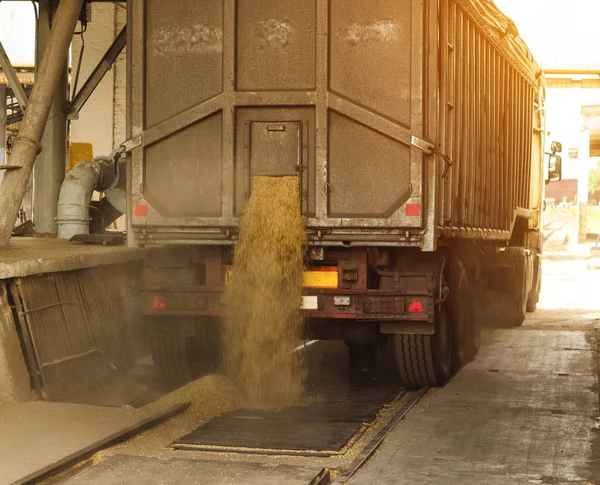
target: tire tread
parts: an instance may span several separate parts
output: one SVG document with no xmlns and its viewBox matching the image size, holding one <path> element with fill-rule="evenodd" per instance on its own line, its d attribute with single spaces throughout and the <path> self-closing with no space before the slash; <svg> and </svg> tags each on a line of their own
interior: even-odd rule
<svg viewBox="0 0 600 485">
<path fill-rule="evenodd" d="M 430 336 L 418 335 L 396 335 L 395 338 L 397 364 L 402 383 L 407 388 L 416 388 L 424 386 L 435 386 L 439 385 L 435 376 L 432 364 L 433 357 L 431 351 Z"/>
</svg>

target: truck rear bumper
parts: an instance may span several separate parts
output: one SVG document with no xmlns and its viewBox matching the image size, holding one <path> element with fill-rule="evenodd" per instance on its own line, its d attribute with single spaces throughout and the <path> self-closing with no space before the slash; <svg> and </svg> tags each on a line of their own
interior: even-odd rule
<svg viewBox="0 0 600 485">
<path fill-rule="evenodd" d="M 307 318 L 345 319 L 371 321 L 407 321 L 434 322 L 434 306 L 433 295 L 429 295 L 427 291 L 415 290 L 408 291 L 370 290 L 345 290 L 336 288 L 329 290 L 304 291 L 304 313 Z"/>
<path fill-rule="evenodd" d="M 304 289 L 303 301 L 299 303 L 305 317 L 311 319 L 327 319 L 377 321 L 397 321 L 434 322 L 434 296 L 425 290 L 348 290 L 336 288 L 337 289 Z M 144 299 L 145 314 L 150 316 L 175 315 L 222 316 L 224 312 L 223 303 L 224 288 L 210 288 L 206 287 L 194 288 L 174 288 L 146 288 Z"/>
</svg>

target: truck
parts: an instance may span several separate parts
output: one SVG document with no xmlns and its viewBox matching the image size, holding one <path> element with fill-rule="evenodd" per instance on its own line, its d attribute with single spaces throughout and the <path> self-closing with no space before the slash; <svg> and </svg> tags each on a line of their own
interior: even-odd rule
<svg viewBox="0 0 600 485">
<path fill-rule="evenodd" d="M 489 0 L 204 0 L 200 2 L 148 0 L 132 2 L 128 11 L 128 149 L 127 180 L 128 245 L 151 248 L 144 275 L 144 313 L 155 364 L 166 382 L 175 384 L 189 378 L 190 358 L 214 350 L 227 273 L 253 176 L 298 176 L 308 241 L 302 307 L 307 338 L 346 341 L 353 373 L 369 372 L 378 356 L 395 366 L 404 387 L 439 386 L 478 352 L 481 329 L 494 307 L 504 325 L 519 326 L 538 303 L 541 285 L 542 222 L 544 186 L 561 177 L 560 143 L 545 157 L 544 75 L 512 22 Z"/>
</svg>

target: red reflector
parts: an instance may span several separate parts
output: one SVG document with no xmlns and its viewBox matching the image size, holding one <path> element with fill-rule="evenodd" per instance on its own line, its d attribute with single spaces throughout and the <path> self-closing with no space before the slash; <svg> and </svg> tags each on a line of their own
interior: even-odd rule
<svg viewBox="0 0 600 485">
<path fill-rule="evenodd" d="M 155 309 L 165 309 L 166 307 L 166 303 L 159 297 L 154 297 L 152 301 L 152 308 Z"/>
<path fill-rule="evenodd" d="M 409 310 L 409 313 L 422 313 L 424 312 L 424 308 L 420 301 L 416 300 L 409 306 L 408 312 Z"/>
<path fill-rule="evenodd" d="M 409 216 L 419 216 L 420 214 L 420 205 L 418 204 L 407 204 L 406 207 L 406 215 Z"/>
<path fill-rule="evenodd" d="M 135 216 L 144 217 L 148 215 L 148 206 L 146 205 L 136 205 L 134 210 Z"/>
</svg>

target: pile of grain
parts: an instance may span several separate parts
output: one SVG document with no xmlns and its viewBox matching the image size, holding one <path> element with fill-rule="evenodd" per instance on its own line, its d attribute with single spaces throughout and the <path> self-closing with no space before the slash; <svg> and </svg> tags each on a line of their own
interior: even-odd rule
<svg viewBox="0 0 600 485">
<path fill-rule="evenodd" d="M 189 408 L 184 412 L 185 419 L 189 421 L 192 427 L 214 418 L 220 415 L 240 409 L 244 407 L 243 397 L 233 383 L 223 375 L 209 375 L 181 387 L 144 407 L 144 411 L 151 413 L 161 412 L 179 404 L 190 403 Z"/>
<path fill-rule="evenodd" d="M 225 295 L 226 316 L 224 320 L 223 338 L 224 368 L 226 375 L 243 390 L 250 406 L 276 407 L 297 404 L 301 399 L 304 373 L 293 351 L 301 335 L 302 321 L 299 308 L 301 298 L 303 261 L 306 243 L 305 222 L 300 209 L 298 177 L 254 177 L 251 196 L 240 224 L 240 238 L 235 250 L 234 267 Z"/>
</svg>

